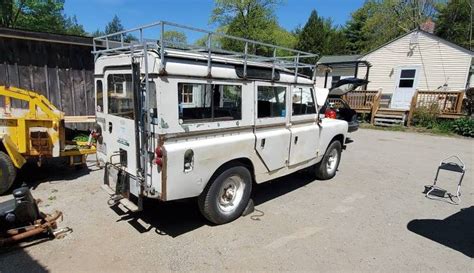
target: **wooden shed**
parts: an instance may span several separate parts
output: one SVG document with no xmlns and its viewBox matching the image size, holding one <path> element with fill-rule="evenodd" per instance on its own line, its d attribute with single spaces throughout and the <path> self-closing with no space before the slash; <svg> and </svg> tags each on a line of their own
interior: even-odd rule
<svg viewBox="0 0 474 273">
<path fill-rule="evenodd" d="M 7 28 L 0 28 L 0 85 L 5 84 L 35 91 L 42 94 L 67 115 L 74 116 L 95 115 L 94 83 L 93 79 L 94 67 L 94 59 L 92 53 L 92 37 L 85 37 L 36 32 Z"/>
</svg>

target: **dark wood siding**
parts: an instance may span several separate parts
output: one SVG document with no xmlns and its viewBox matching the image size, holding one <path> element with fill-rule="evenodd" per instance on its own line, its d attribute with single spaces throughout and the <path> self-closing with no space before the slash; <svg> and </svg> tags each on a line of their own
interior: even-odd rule
<svg viewBox="0 0 474 273">
<path fill-rule="evenodd" d="M 35 91 L 44 95 L 57 107 L 68 115 L 95 115 L 93 81 L 94 59 L 92 53 L 91 38 L 83 37 L 74 38 L 89 42 L 89 47 L 87 44 L 71 43 L 64 41 L 55 42 L 50 40 L 19 38 L 2 36 L 0 31 L 0 85 L 9 85 Z"/>
</svg>

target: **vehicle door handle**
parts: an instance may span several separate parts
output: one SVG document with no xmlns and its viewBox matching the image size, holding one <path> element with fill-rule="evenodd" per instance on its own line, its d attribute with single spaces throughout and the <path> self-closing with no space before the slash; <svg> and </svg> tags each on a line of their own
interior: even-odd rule
<svg viewBox="0 0 474 273">
<path fill-rule="evenodd" d="M 298 136 L 295 136 L 294 143 L 295 144 L 297 144 L 298 140 Z"/>
<path fill-rule="evenodd" d="M 112 127 L 112 122 L 109 122 L 108 125 L 108 129 L 109 133 L 113 133 L 112 132 L 113 125 Z"/>
<path fill-rule="evenodd" d="M 265 145 L 265 139 L 262 139 L 261 142 L 261 148 L 263 149 Z"/>
</svg>

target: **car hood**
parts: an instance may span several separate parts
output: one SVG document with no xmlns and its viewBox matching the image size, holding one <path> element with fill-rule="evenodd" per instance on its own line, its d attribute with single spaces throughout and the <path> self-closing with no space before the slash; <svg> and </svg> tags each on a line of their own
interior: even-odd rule
<svg viewBox="0 0 474 273">
<path fill-rule="evenodd" d="M 349 92 L 354 90 L 358 87 L 366 84 L 370 81 L 364 79 L 354 78 L 346 78 L 340 80 L 332 86 L 332 87 L 329 91 L 330 96 L 331 95 L 337 95 L 341 96 Z"/>
</svg>

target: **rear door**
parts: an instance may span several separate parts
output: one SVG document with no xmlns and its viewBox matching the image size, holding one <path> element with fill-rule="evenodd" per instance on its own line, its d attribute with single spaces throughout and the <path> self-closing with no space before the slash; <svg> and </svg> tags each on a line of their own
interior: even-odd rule
<svg viewBox="0 0 474 273">
<path fill-rule="evenodd" d="M 289 146 L 291 134 L 287 127 L 288 123 L 288 112 L 287 108 L 288 92 L 288 85 L 266 84 L 261 83 L 256 85 L 256 127 L 255 131 L 256 137 L 256 144 L 255 148 L 262 161 L 269 171 L 273 171 L 287 166 L 289 154 Z"/>
<path fill-rule="evenodd" d="M 105 70 L 104 77 L 105 82 L 104 86 L 106 98 L 106 102 L 104 106 L 104 116 L 103 141 L 106 146 L 106 150 L 107 158 L 113 163 L 119 163 L 126 168 L 127 172 L 135 176 L 137 175 L 137 162 L 136 139 L 137 132 L 135 127 L 134 92 L 131 70 L 117 70 Z"/>
<path fill-rule="evenodd" d="M 317 123 L 317 111 L 313 89 L 306 86 L 292 86 L 291 99 L 291 111 L 290 124 L 289 128 L 291 133 L 289 163 L 290 166 L 303 163 L 316 157 L 318 153 L 319 131 L 320 129 Z"/>
</svg>

